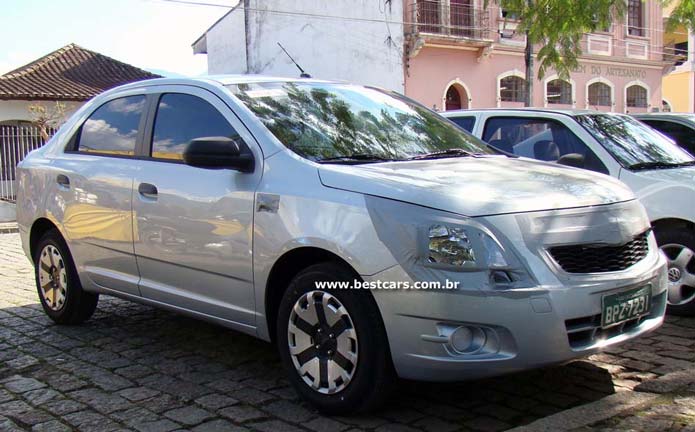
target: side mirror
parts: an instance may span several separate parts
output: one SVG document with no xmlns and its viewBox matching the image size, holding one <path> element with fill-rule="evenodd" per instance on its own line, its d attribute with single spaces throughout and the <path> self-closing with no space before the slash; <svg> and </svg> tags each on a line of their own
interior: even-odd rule
<svg viewBox="0 0 695 432">
<path fill-rule="evenodd" d="M 569 166 L 577 168 L 585 168 L 585 158 L 583 155 L 576 153 L 570 153 L 565 155 L 564 155 L 557 160 L 557 163 L 561 165 Z"/>
<path fill-rule="evenodd" d="M 242 153 L 239 143 L 233 139 L 225 137 L 203 137 L 194 139 L 188 145 L 183 154 L 183 160 L 188 165 L 201 168 L 212 169 L 230 169 L 245 172 L 253 172 L 254 168 L 254 159 L 251 153 Z"/>
</svg>

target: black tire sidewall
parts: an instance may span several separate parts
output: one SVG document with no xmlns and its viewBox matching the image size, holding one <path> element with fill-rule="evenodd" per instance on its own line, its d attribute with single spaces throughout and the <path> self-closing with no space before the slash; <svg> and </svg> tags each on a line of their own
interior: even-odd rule
<svg viewBox="0 0 695 432">
<path fill-rule="evenodd" d="M 276 336 L 279 353 L 293 387 L 305 398 L 324 414 L 347 414 L 352 412 L 369 410 L 381 404 L 392 380 L 392 369 L 388 344 L 377 306 L 370 292 L 365 290 L 345 289 L 337 289 L 321 290 L 316 288 L 315 281 L 353 281 L 357 277 L 340 265 L 330 263 L 311 266 L 296 276 L 289 286 L 282 299 L 278 314 Z M 354 376 L 346 388 L 334 395 L 321 394 L 308 386 L 299 375 L 293 364 L 288 345 L 288 323 L 292 308 L 300 297 L 309 291 L 323 291 L 335 296 L 344 306 L 352 319 L 358 339 L 358 361 Z"/>
<path fill-rule="evenodd" d="M 695 251 L 695 232 L 692 231 L 686 228 L 664 228 L 664 229 L 655 229 L 655 236 L 659 247 L 669 244 L 675 244 L 683 246 Z M 668 305 L 668 313 L 670 314 L 682 316 L 695 316 L 695 299 L 683 305 Z"/>
</svg>

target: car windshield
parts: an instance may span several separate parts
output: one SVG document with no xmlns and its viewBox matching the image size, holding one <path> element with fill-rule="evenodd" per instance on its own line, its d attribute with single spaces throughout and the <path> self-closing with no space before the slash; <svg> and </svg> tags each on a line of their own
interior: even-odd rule
<svg viewBox="0 0 695 432">
<path fill-rule="evenodd" d="M 648 126 L 626 115 L 610 114 L 589 114 L 576 116 L 577 121 L 582 125 L 620 162 L 623 167 L 630 169 L 661 168 L 675 167 L 694 164 L 693 157 L 664 136 Z"/>
<path fill-rule="evenodd" d="M 368 87 L 336 83 L 296 82 L 260 83 L 238 84 L 228 86 L 237 97 L 258 117 L 280 142 L 296 153 L 312 161 L 328 163 L 364 163 L 428 157 L 462 157 L 495 154 L 500 154 L 480 140 L 461 130 L 454 124 L 415 102 L 395 93 Z"/>
</svg>

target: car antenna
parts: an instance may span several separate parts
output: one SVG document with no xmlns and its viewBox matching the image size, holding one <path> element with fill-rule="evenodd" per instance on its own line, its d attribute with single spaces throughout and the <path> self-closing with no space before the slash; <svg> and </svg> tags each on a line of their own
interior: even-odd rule
<svg viewBox="0 0 695 432">
<path fill-rule="evenodd" d="M 288 52 L 280 43 L 281 42 L 276 42 L 294 64 L 299 69 L 301 78 L 311 78 L 311 75 L 305 72 L 303 68 L 298 64 Z"/>
</svg>

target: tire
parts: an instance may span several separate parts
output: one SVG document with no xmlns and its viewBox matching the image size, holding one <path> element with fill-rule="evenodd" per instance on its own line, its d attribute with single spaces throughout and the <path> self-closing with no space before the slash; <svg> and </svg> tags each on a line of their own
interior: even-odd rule
<svg viewBox="0 0 695 432">
<path fill-rule="evenodd" d="M 657 229 L 655 233 L 656 239 L 660 248 L 667 256 L 669 268 L 668 313 L 673 315 L 686 316 L 695 316 L 695 233 L 687 229 L 669 228 Z"/>
<path fill-rule="evenodd" d="M 57 230 L 51 229 L 41 237 L 36 248 L 34 260 L 35 266 L 35 277 L 38 294 L 44 311 L 55 323 L 69 325 L 82 323 L 91 317 L 95 310 L 99 299 L 98 294 L 89 293 L 83 290 L 71 255 L 65 241 Z"/>
<path fill-rule="evenodd" d="M 299 273 L 292 281 L 283 295 L 278 314 L 276 339 L 282 362 L 296 391 L 325 415 L 339 415 L 372 411 L 384 403 L 393 386 L 395 379 L 386 332 L 377 306 L 371 294 L 365 290 L 343 289 L 316 289 L 315 281 L 353 281 L 357 276 L 340 264 L 332 263 L 320 263 L 307 268 Z M 317 309 L 317 305 L 328 305 Z"/>
</svg>

